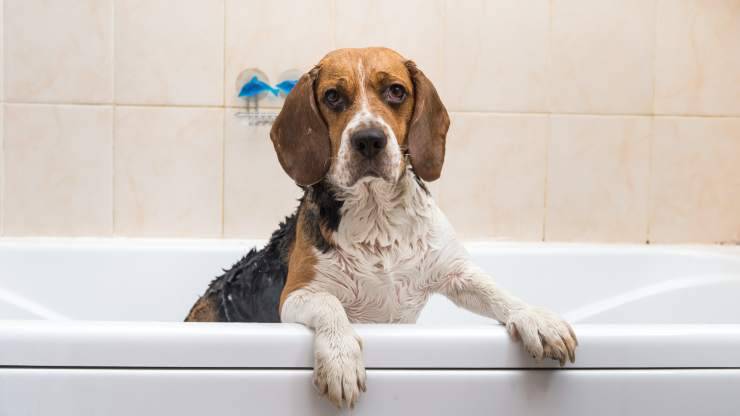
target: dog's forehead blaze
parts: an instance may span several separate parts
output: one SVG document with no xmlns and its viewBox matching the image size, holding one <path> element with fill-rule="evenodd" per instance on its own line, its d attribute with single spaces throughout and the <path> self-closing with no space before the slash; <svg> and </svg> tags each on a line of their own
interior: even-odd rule
<svg viewBox="0 0 740 416">
<path fill-rule="evenodd" d="M 342 132 L 354 115 L 362 109 L 358 99 L 363 95 L 368 108 L 375 115 L 382 118 L 394 132 L 399 144 L 404 145 L 406 140 L 407 126 L 413 110 L 413 83 L 406 65 L 407 60 L 395 51 L 385 48 L 366 48 L 362 49 L 339 49 L 328 54 L 319 63 L 320 69 L 316 87 L 317 101 L 320 101 L 324 93 L 330 88 L 339 88 L 348 95 L 353 104 L 348 110 L 340 113 L 331 113 L 322 107 L 322 112 L 329 125 L 333 155 L 337 154 Z M 391 110 L 375 91 L 394 82 L 403 85 L 409 93 L 408 101 L 396 110 Z"/>
<path fill-rule="evenodd" d="M 406 59 L 395 51 L 384 48 L 366 48 L 362 49 L 339 49 L 328 54 L 319 63 L 320 70 L 319 85 L 326 88 L 339 84 L 351 88 L 357 88 L 360 81 L 359 77 L 364 77 L 366 83 L 376 83 L 385 77 L 389 76 L 401 83 L 409 89 L 413 88 L 408 72 L 405 65 Z"/>
</svg>

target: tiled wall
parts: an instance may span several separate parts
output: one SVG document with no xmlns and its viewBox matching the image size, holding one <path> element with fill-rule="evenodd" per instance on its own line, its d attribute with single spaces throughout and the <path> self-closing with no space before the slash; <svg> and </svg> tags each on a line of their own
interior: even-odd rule
<svg viewBox="0 0 740 416">
<path fill-rule="evenodd" d="M 2 7 L 0 147 L 0 179 L 1 235 L 26 236 L 266 237 L 281 217 L 293 211 L 299 192 L 278 166 L 268 136 L 269 126 L 249 127 L 233 116 L 241 104 L 235 97 L 235 78 L 244 68 L 259 67 L 274 79 L 285 69 L 307 69 L 326 52 L 337 47 L 379 45 L 394 47 L 417 62 L 437 86 L 453 117 L 443 178 L 431 188 L 461 234 L 468 239 L 635 242 L 737 242 L 740 238 L 740 0 L 305 0 L 0 0 Z"/>
</svg>

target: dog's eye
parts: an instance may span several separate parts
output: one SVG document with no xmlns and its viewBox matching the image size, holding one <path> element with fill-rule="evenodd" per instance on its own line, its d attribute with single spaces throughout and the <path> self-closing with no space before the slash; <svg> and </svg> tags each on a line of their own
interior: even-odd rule
<svg viewBox="0 0 740 416">
<path fill-rule="evenodd" d="M 328 89 L 324 94 L 324 101 L 330 108 L 335 109 L 339 109 L 342 105 L 343 99 L 340 93 L 335 89 Z"/>
<path fill-rule="evenodd" d="M 394 84 L 386 89 L 385 93 L 386 99 L 389 103 L 394 104 L 398 104 L 402 103 L 405 99 L 407 95 L 406 89 L 402 85 L 398 84 Z"/>
</svg>

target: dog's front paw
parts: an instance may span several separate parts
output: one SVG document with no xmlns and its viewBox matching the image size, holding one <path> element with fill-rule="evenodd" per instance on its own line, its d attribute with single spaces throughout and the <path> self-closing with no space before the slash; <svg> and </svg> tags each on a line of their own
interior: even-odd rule
<svg viewBox="0 0 740 416">
<path fill-rule="evenodd" d="M 568 359 L 575 363 L 575 350 L 578 343 L 575 333 L 570 325 L 556 315 L 544 309 L 532 307 L 527 307 L 512 312 L 506 325 L 508 331 L 514 339 L 521 339 L 525 348 L 536 360 L 540 361 L 544 358 L 551 358 L 559 361 L 562 367 Z"/>
<path fill-rule="evenodd" d="M 347 334 L 317 333 L 315 341 L 315 360 L 313 380 L 314 384 L 321 394 L 326 395 L 330 401 L 340 408 L 344 405 L 353 408 L 361 392 L 366 390 L 366 374 L 362 354 L 362 344 L 360 338 L 350 330 Z"/>
</svg>

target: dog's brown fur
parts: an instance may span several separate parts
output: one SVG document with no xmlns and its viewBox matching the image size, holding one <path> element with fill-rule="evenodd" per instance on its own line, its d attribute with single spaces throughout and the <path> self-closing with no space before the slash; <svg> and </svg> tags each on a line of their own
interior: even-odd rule
<svg viewBox="0 0 740 416">
<path fill-rule="evenodd" d="M 215 299 L 211 296 L 204 295 L 197 300 L 185 320 L 187 322 L 215 322 L 219 321 L 218 305 Z"/>
<path fill-rule="evenodd" d="M 303 210 L 300 211 L 296 231 L 296 240 L 290 254 L 286 284 L 281 294 L 280 300 L 279 304 L 281 308 L 288 294 L 308 284 L 312 279 L 315 273 L 316 259 L 314 255 L 313 244 L 306 236 L 305 223 L 305 216 Z"/>
</svg>

